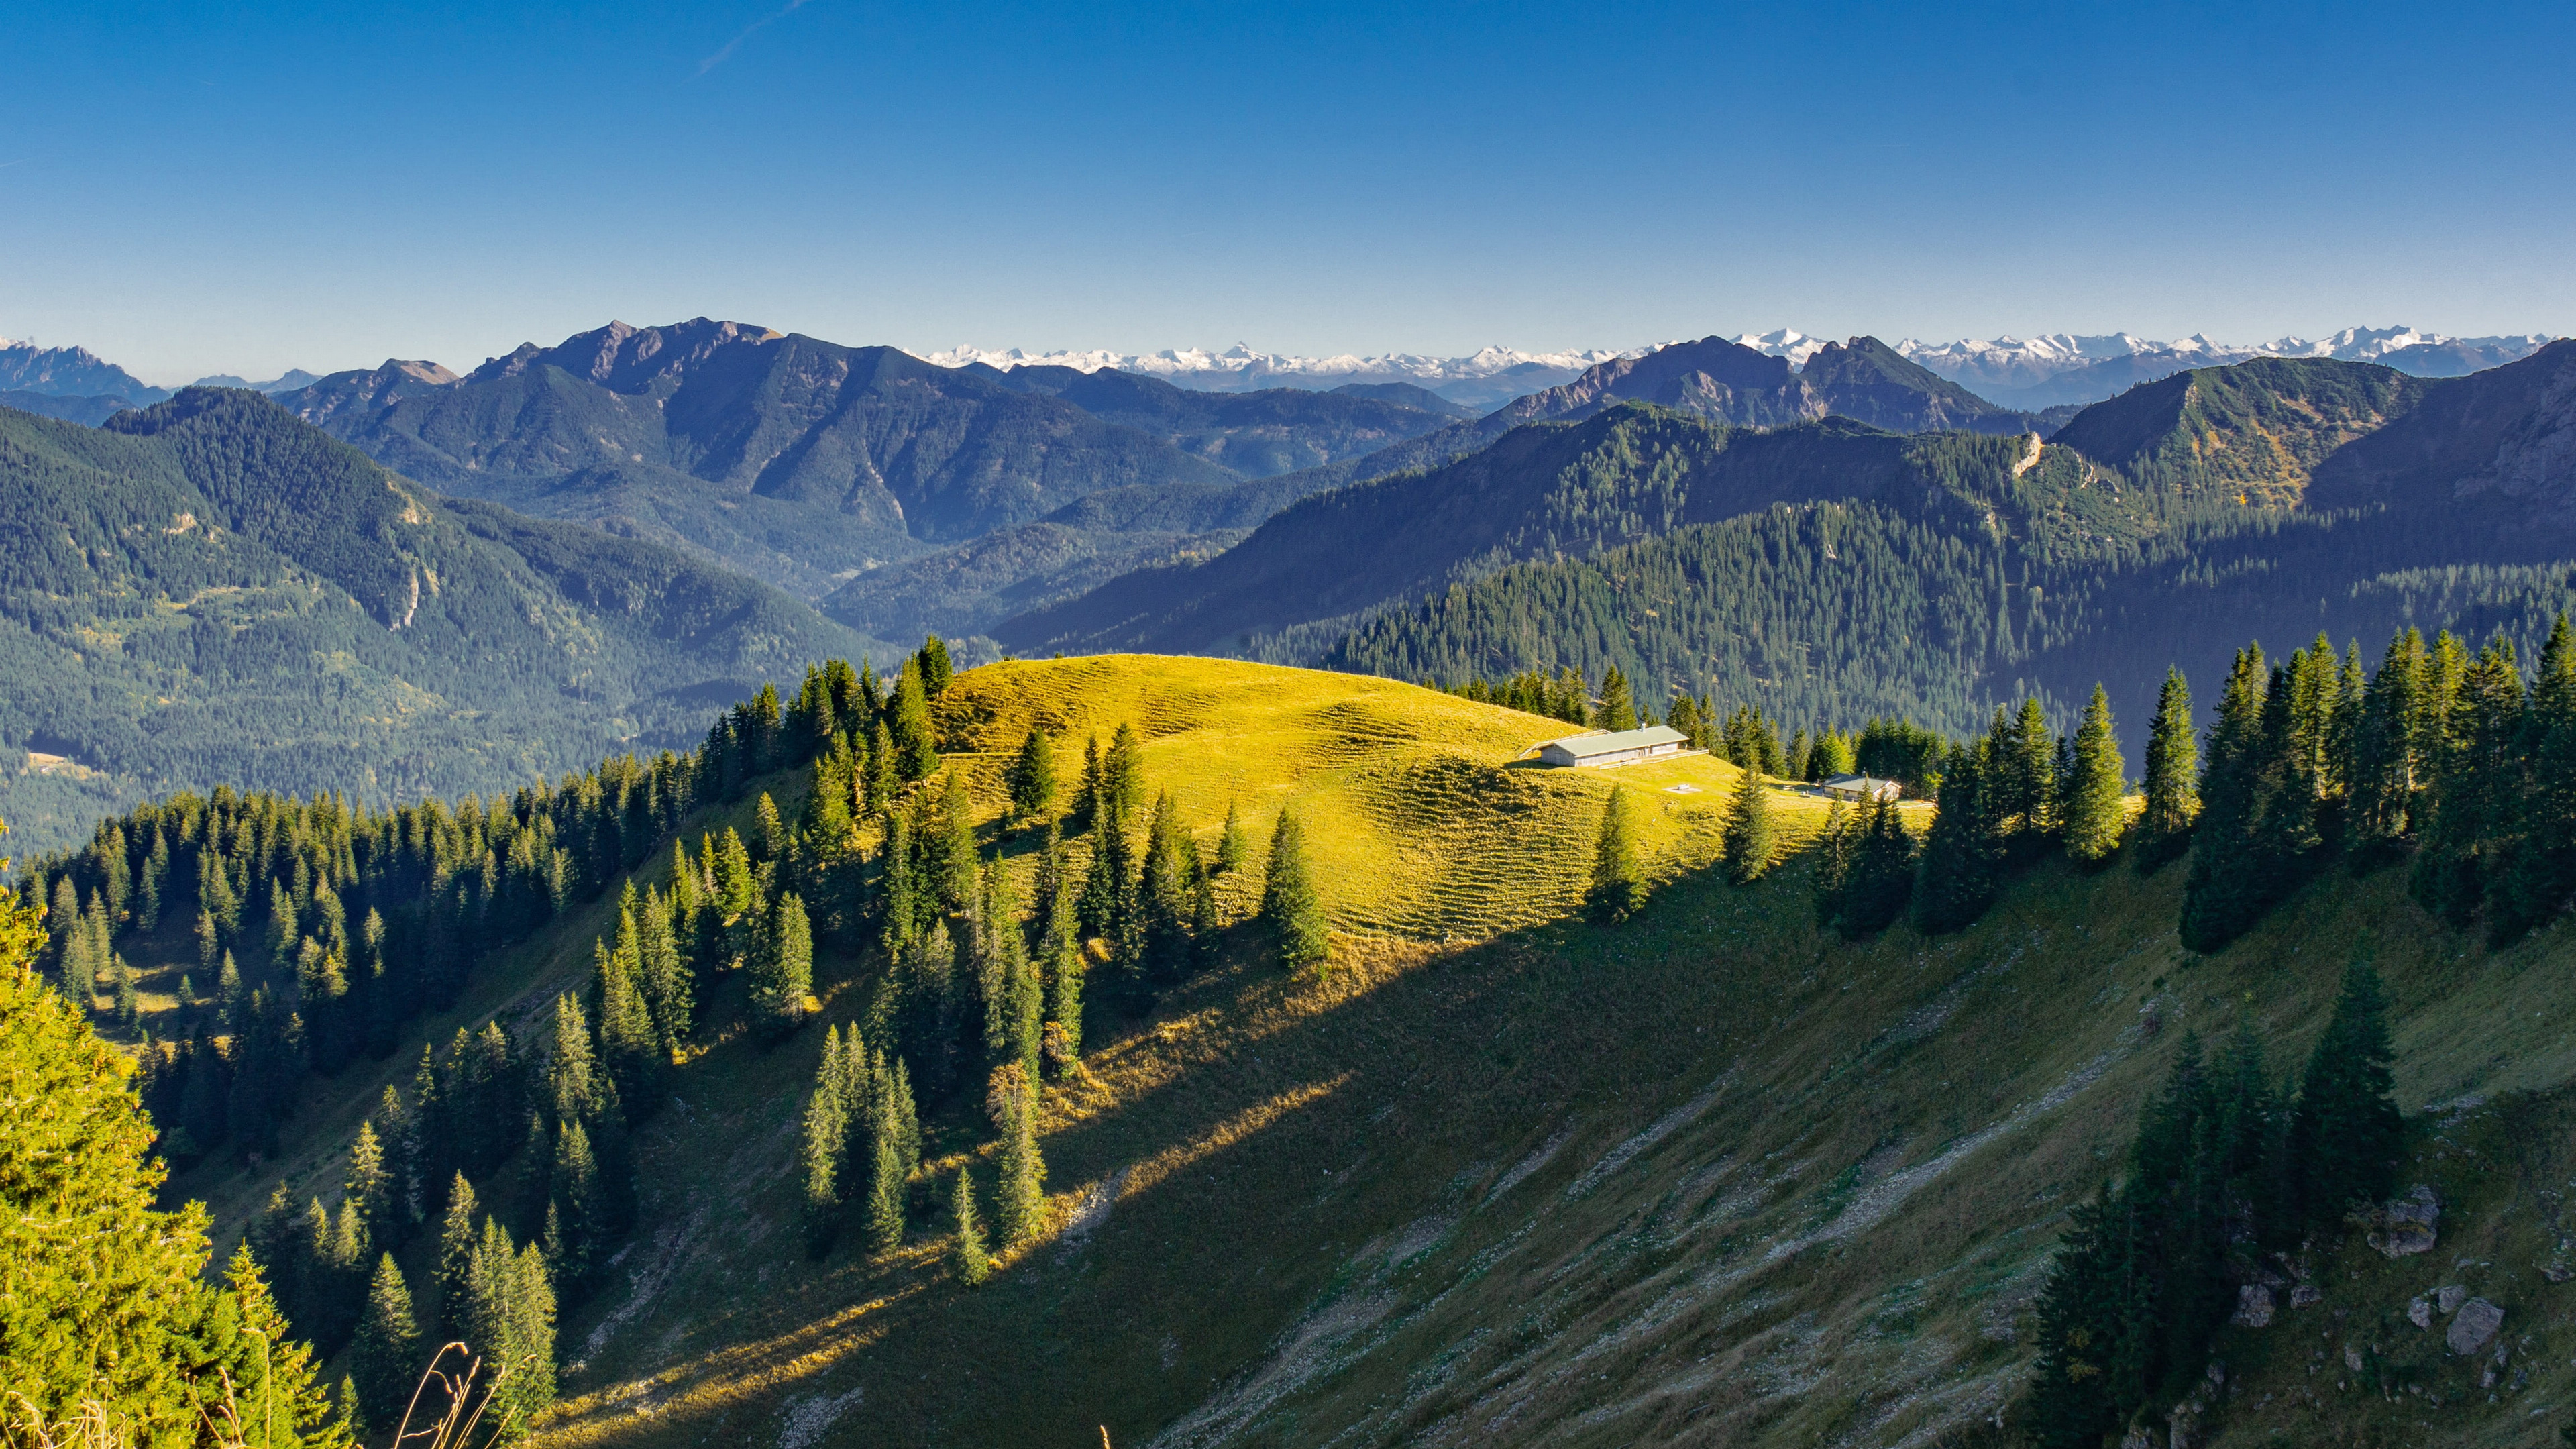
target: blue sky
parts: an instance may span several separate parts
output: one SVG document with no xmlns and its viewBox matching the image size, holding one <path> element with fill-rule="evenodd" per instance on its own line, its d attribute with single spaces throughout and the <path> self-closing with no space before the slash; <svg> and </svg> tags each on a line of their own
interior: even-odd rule
<svg viewBox="0 0 2576 1449">
<path fill-rule="evenodd" d="M 2459 334 L 2576 330 L 2576 5 L 1680 6 L 1479 5 L 897 6 L 830 0 L 598 5 L 72 5 L 14 5 L 0 62 L 0 335 L 87 345 L 156 381 L 427 357 L 457 365 L 603 323 L 725 316 L 853 343 L 1372 352 L 1611 346 L 1767 328 L 1941 338 L 2062 330 L 2253 338 L 2400 322 Z"/>
</svg>

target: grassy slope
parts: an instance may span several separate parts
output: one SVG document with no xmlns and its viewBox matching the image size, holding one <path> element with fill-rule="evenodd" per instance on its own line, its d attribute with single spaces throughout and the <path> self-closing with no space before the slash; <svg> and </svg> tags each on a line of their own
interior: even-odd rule
<svg viewBox="0 0 2576 1449">
<path fill-rule="evenodd" d="M 2556 930 L 2499 956 L 2426 927 L 2392 875 L 2313 887 L 2234 950 L 2194 963 L 2171 938 L 2178 879 L 2037 867 L 1986 922 L 1956 938 L 1838 945 L 1810 928 L 1800 865 L 1742 891 L 1708 870 L 1729 767 L 1703 757 L 1597 775 L 1503 768 L 1547 723 L 1387 682 L 1199 660 L 1122 658 L 995 666 L 966 675 L 939 703 L 952 740 L 998 751 L 1037 713 L 1054 729 L 1144 728 L 1148 784 L 1167 785 L 1205 838 L 1234 799 L 1256 820 L 1285 799 L 1307 815 L 1338 927 L 1336 977 L 1295 984 L 1247 959 L 1195 980 L 1146 1023 L 1094 1013 L 1089 1081 L 1050 1095 L 1044 1144 L 1061 1228 L 974 1293 L 948 1281 L 928 1227 L 891 1261 L 805 1257 L 795 1235 L 794 1127 L 822 1033 L 767 1050 L 729 1035 L 698 1056 L 644 1142 L 645 1222 L 613 1285 L 564 1324 L 567 1404 L 546 1425 L 546 1443 L 1090 1443 L 1104 1424 L 1118 1442 L 1914 1442 L 2002 1400 L 2031 1351 L 2026 1310 L 2065 1210 L 2103 1175 L 2184 1028 L 2219 1032 L 2250 1008 L 2286 1066 L 2307 1048 L 2350 949 L 2374 948 L 2399 1003 L 2402 1101 L 2559 1088 L 2576 1060 L 2561 1006 L 2570 938 Z M 2335 1381 L 2304 1372 L 2316 1332 L 2369 1333 L 2454 1408 L 2321 1391 L 2336 1434 L 2372 1423 L 2408 1440 L 2531 1443 L 2533 1409 L 2576 1393 L 2549 1340 L 2563 1315 L 2530 1265 L 2558 1104 L 2512 1099 L 2425 1140 L 2454 1208 L 2438 1253 L 2391 1266 L 2357 1248 L 2318 1269 L 2328 1302 L 2222 1346 L 2247 1389 L 2218 1422 L 2223 1441 L 2320 1435 L 2288 1397 Z M 2462 1280 L 2499 1302 L 2536 1380 L 2498 1406 L 2457 1407 L 2474 1371 L 2380 1325 L 2416 1290 Z M 1644 917 L 1615 933 L 1569 923 L 1603 796 L 1614 780 L 1652 788 L 1649 845 L 1667 880 Z M 477 987 L 482 1012 L 576 981 L 597 912 L 560 924 Z M 934 1116 L 933 1167 L 986 1151 L 960 1103 Z M 271 1175 L 205 1186 L 234 1222 Z M 345 1143 L 355 1116 L 315 1121 L 308 1143 Z M 826 962 L 823 992 L 837 1020 L 856 1002 Z M 970 757 L 989 811 L 999 758 Z M 328 1161 L 309 1148 L 286 1168 L 311 1180 Z M 1793 833 L 1820 817 L 1792 802 Z"/>
</svg>

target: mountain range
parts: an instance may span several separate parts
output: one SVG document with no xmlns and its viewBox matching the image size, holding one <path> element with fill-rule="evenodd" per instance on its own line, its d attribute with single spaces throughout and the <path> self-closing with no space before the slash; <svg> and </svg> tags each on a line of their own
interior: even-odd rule
<svg viewBox="0 0 2576 1449">
<path fill-rule="evenodd" d="M 1839 415 L 1763 428 L 1648 396 L 1522 423 L 1471 455 L 1307 497 L 1208 560 L 1139 571 L 993 628 L 1014 652 L 1213 652 L 1437 680 L 1617 664 L 1658 698 L 1679 690 L 1761 705 L 1782 719 L 1848 722 L 1886 712 L 1965 732 L 1998 700 L 2032 689 L 2065 703 L 2105 680 L 2125 718 L 2143 718 L 2166 661 L 2213 681 L 2247 634 L 2287 649 L 2316 633 L 2379 640 L 2406 621 L 2537 643 L 2576 575 L 2576 343 L 2557 343 L 2520 362 L 2459 379 L 2419 379 L 2376 364 L 2270 358 L 2176 375 L 2079 412 L 2052 439 L 1872 428 Z"/>
<path fill-rule="evenodd" d="M 891 652 L 774 589 L 656 544 L 514 513 L 484 501 L 442 499 L 249 392 L 195 389 L 92 428 L 0 409 L 0 676 L 0 813 L 26 850 L 69 839 L 98 813 L 152 791 L 220 785 L 342 792 L 375 801 L 534 784 L 613 751 L 683 745 L 703 732 L 706 713 L 766 681 L 795 682 L 812 659 Z"/>
</svg>

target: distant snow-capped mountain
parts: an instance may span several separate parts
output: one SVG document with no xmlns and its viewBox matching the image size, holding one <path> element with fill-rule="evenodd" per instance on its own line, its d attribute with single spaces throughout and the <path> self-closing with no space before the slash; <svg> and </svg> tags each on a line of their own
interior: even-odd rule
<svg viewBox="0 0 2576 1449">
<path fill-rule="evenodd" d="M 2399 326 L 2347 328 L 2320 339 L 2287 336 L 2260 343 L 2225 344 L 2200 333 L 2172 341 L 2154 341 L 2123 333 L 2092 336 L 2069 334 L 1931 343 L 1906 338 L 1895 349 L 1923 367 L 2004 405 L 2032 409 L 2102 400 L 2131 386 L 2193 368 L 2229 364 L 2264 356 L 2311 357 L 2377 362 L 2420 375 L 2457 375 L 2520 359 L 2551 340 L 2542 334 L 2464 339 Z"/>
<path fill-rule="evenodd" d="M 996 350 L 967 345 L 919 354 L 925 361 L 952 368 L 979 362 L 1003 370 L 1022 365 L 1066 366 L 1085 371 L 1110 369 L 1156 376 L 1181 387 L 1205 391 L 1236 392 L 1278 387 L 1329 389 L 1352 383 L 1408 382 L 1467 405 L 1489 406 L 1572 380 L 1592 366 L 1624 354 L 1603 348 L 1541 353 L 1491 345 L 1470 355 L 1445 357 L 1422 354 L 1302 356 L 1261 352 L 1239 344 L 1218 353 L 1192 347 L 1132 355 L 1101 349 L 1029 353 L 1016 348 Z"/>
</svg>

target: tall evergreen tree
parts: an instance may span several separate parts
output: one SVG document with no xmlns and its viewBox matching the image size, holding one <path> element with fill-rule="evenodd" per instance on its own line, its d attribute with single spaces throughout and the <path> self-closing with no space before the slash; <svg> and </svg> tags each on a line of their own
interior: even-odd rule
<svg viewBox="0 0 2576 1449">
<path fill-rule="evenodd" d="M 1989 787 L 1997 768 L 1992 737 L 1955 747 L 1943 762 L 1935 819 L 1918 855 L 1910 908 L 1913 925 L 1928 934 L 1959 930 L 1974 922 L 1991 906 L 1999 890 L 2006 842 L 2006 821 L 1993 811 Z"/>
<path fill-rule="evenodd" d="M 2409 829 L 2415 783 L 2413 737 L 2428 661 L 2420 633 L 2411 627 L 2393 636 L 2380 665 L 2371 677 L 2353 732 L 2344 846 L 2356 868 L 2364 868 L 2384 858 Z"/>
<path fill-rule="evenodd" d="M 773 903 L 758 958 L 750 979 L 752 1013 L 761 1030 L 774 1037 L 791 1033 L 803 1023 L 812 986 L 812 945 L 810 923 L 801 899 L 791 892 L 781 894 Z"/>
<path fill-rule="evenodd" d="M 2144 808 L 2138 823 L 2137 868 L 2149 873 L 2187 851 L 2200 806 L 2197 783 L 2198 764 L 2187 681 L 2179 669 L 2169 667 L 2160 690 L 2157 711 L 2145 753 Z"/>
<path fill-rule="evenodd" d="M 991 1264 L 975 1209 L 971 1180 L 966 1167 L 960 1164 L 951 1195 L 952 1236 L 949 1257 L 951 1268 L 959 1281 L 967 1287 L 981 1286 L 990 1276 Z"/>
<path fill-rule="evenodd" d="M 2329 1024 L 2313 1050 L 2301 1082 L 2292 1137 L 2304 1208 L 2319 1224 L 2336 1222 L 2350 1204 L 2384 1198 L 2392 1189 L 2403 1123 L 2393 1097 L 2393 1049 L 2386 1021 L 2386 1003 L 2376 968 L 2363 956 L 2349 965 Z"/>
<path fill-rule="evenodd" d="M 1043 730 L 1033 724 L 1005 778 L 1014 818 L 1023 823 L 1039 820 L 1052 815 L 1058 788 L 1051 742 Z"/>
<path fill-rule="evenodd" d="M 1766 875 L 1779 858 L 1781 844 L 1777 807 L 1759 773 L 1747 769 L 1740 774 L 1723 829 L 1723 846 L 1729 879 L 1736 885 L 1748 885 Z"/>
<path fill-rule="evenodd" d="M 907 661 L 897 681 L 889 722 L 894 772 L 901 781 L 910 782 L 927 778 L 939 768 L 936 744 L 928 710 L 927 695 L 917 660 Z"/>
<path fill-rule="evenodd" d="M 1042 1185 L 1046 1171 L 1035 1139 L 1039 1104 L 1036 1080 L 1017 1062 L 1005 1064 L 995 1071 L 990 1095 L 998 1106 L 1001 1147 L 998 1160 L 997 1223 L 1005 1247 L 1016 1247 L 1035 1238 L 1043 1230 L 1046 1208 Z"/>
<path fill-rule="evenodd" d="M 1313 879 L 1301 826 L 1290 811 L 1283 807 L 1274 830 L 1265 869 L 1260 920 L 1277 948 L 1282 969 L 1292 972 L 1323 966 L 1328 951 L 1327 922 Z"/>
<path fill-rule="evenodd" d="M 2113 729 L 2106 692 L 2097 682 L 2074 740 L 2072 773 L 2061 789 L 2064 840 L 2068 856 L 2083 866 L 2099 866 L 2118 849 L 2127 819 L 2122 799 L 2123 773 L 2120 747 Z"/>
<path fill-rule="evenodd" d="M 1230 800 L 1211 874 L 1228 875 L 1241 871 L 1249 862 L 1250 845 L 1247 833 L 1242 825 L 1238 806 Z"/>
<path fill-rule="evenodd" d="M 2264 804 L 2265 731 L 2263 718 L 2268 694 L 2259 645 L 2237 651 L 2210 738 L 2200 786 L 2202 810 L 2194 831 L 2190 872 L 2182 905 L 2180 935 L 2183 946 L 2196 951 L 2215 951 L 2246 929 L 2268 903 L 2267 880 L 2256 839 Z"/>
<path fill-rule="evenodd" d="M 2428 822 L 2411 874 L 2410 885 L 2417 901 L 2455 926 L 2468 924 L 2482 902 L 2487 877 L 2510 832 L 2510 807 L 2523 790 L 2520 749 L 2523 736 L 2524 690 L 2513 646 L 2501 637 L 2489 643 L 2463 671 L 2455 703 L 2447 713 L 2449 739 L 2429 794 Z"/>
<path fill-rule="evenodd" d="M 392 1252 L 382 1253 L 369 1287 L 367 1302 L 350 1350 L 350 1375 L 365 1422 L 379 1429 L 392 1427 L 410 1401 L 416 1378 L 426 1365 L 410 1292 Z"/>
<path fill-rule="evenodd" d="M 2542 650 L 2531 688 L 2519 750 L 2524 774 L 2513 810 L 2515 831 L 2491 888 L 2491 935 L 2500 944 L 2554 916 L 2576 889 L 2576 635 L 2564 613 L 2558 616 Z"/>
<path fill-rule="evenodd" d="M 10 1419 L 60 1425 L 93 1400 L 129 1426 L 135 1443 L 195 1443 L 201 1431 L 200 1403 L 221 1401 L 226 1379 L 274 1410 L 274 1445 L 342 1449 L 348 1441 L 335 1430 L 312 1372 L 312 1354 L 287 1332 L 246 1243 L 222 1287 L 202 1278 L 209 1254 L 202 1206 L 163 1212 L 153 1205 L 165 1172 L 116 1054 L 34 969 L 43 935 L 31 911 L 0 891 L 0 1080 L 13 1103 L 42 1103 L 42 1111 L 14 1105 L 0 1139 L 0 1378 L 12 1392 Z"/>
<path fill-rule="evenodd" d="M 479 1237 L 478 1204 L 472 1186 L 461 1171 L 455 1174 L 442 1222 L 437 1267 L 441 1309 L 441 1330 L 443 1338 L 454 1339 L 463 1333 L 467 1281 L 474 1249 Z"/>
<path fill-rule="evenodd" d="M 639 920 L 638 950 L 642 990 L 660 1049 L 666 1058 L 678 1054 L 694 1029 L 695 1007 L 693 981 L 679 946 L 681 935 L 676 922 L 687 919 L 676 901 L 652 892 L 645 896 Z"/>
<path fill-rule="evenodd" d="M 815 1084 L 810 1094 L 802 1121 L 802 1157 L 805 1223 L 809 1248 L 818 1258 L 828 1251 L 842 1210 L 842 1175 L 850 1130 L 849 1111 L 851 1088 L 846 1079 L 849 1067 L 842 1048 L 837 1025 L 829 1029 Z"/>
<path fill-rule="evenodd" d="M 907 1165 L 900 1116 L 891 1079 L 886 1090 L 874 1094 L 878 1108 L 869 1136 L 870 1153 L 866 1221 L 872 1251 L 882 1254 L 896 1250 L 901 1244 L 906 1224 Z"/>
<path fill-rule="evenodd" d="M 1596 728 L 1612 731 L 1622 731 L 1638 728 L 1638 723 L 1632 689 L 1624 673 L 1614 664 L 1605 669 L 1600 691 L 1600 701 L 1594 712 L 1592 722 Z"/>
</svg>

